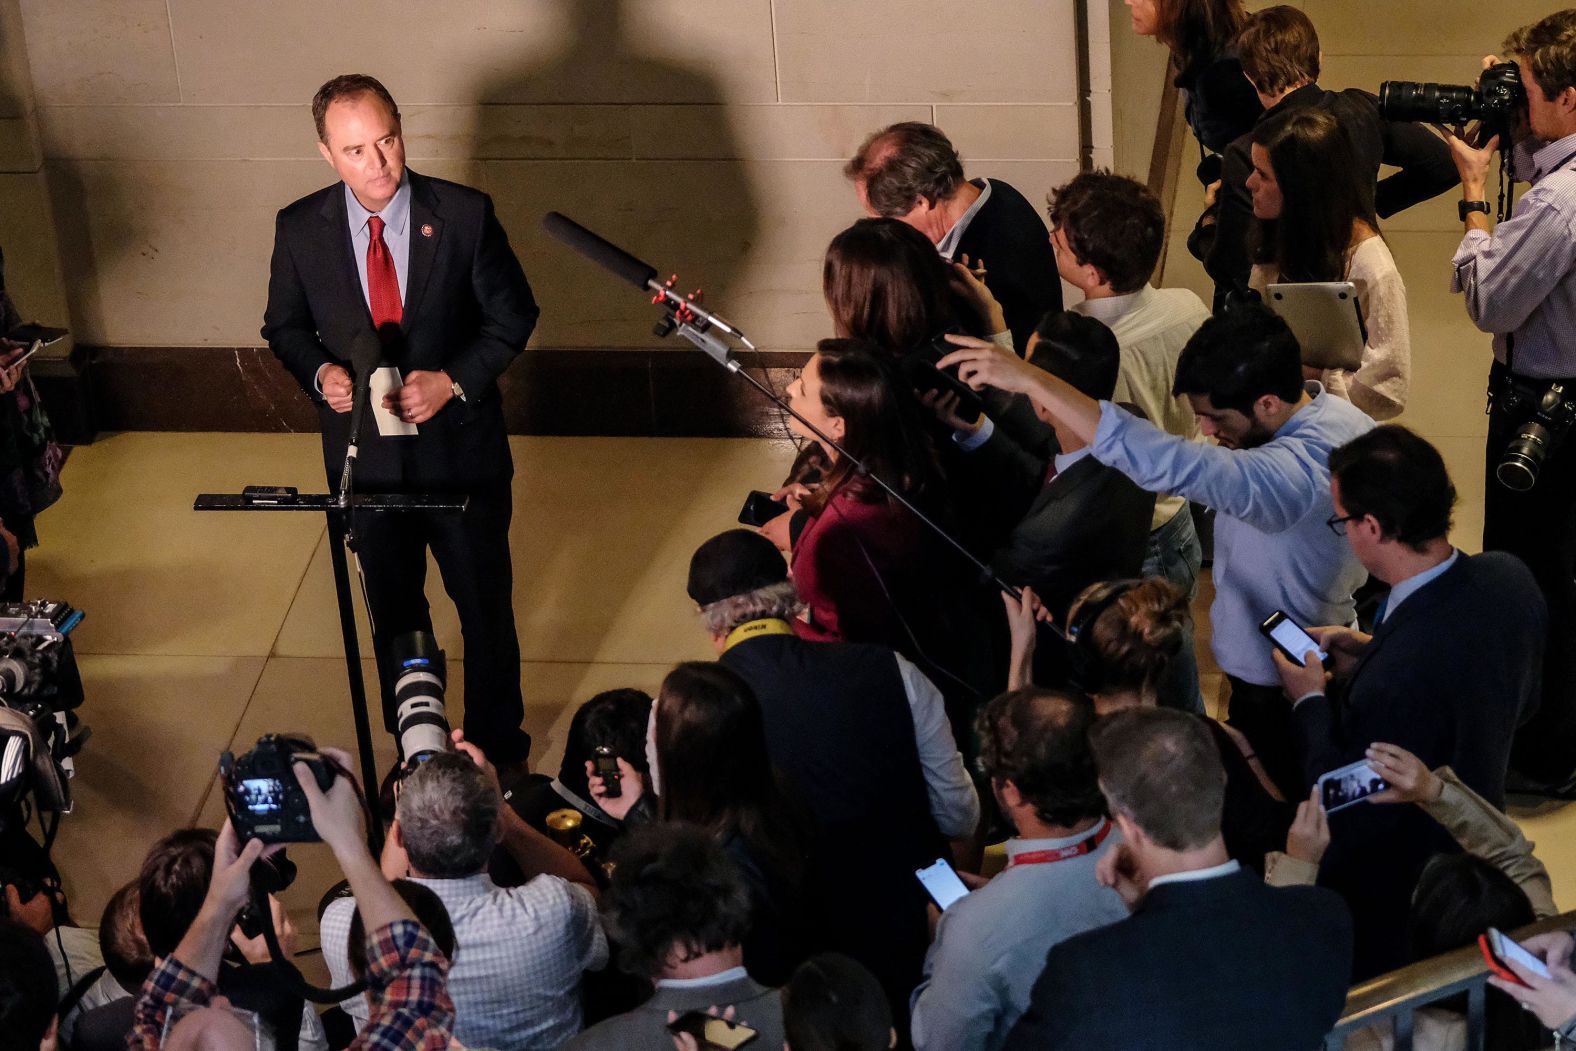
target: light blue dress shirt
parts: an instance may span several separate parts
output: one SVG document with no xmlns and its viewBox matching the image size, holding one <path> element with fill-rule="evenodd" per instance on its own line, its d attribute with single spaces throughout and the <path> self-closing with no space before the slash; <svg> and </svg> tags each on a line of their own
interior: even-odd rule
<svg viewBox="0 0 1576 1051">
<path fill-rule="evenodd" d="M 1327 394 L 1318 382 L 1305 384 L 1314 400 L 1296 413 L 1263 446 L 1237 450 L 1178 438 L 1105 401 L 1092 450 L 1099 460 L 1125 473 L 1145 490 L 1178 494 L 1216 510 L 1213 579 L 1217 595 L 1211 609 L 1212 649 L 1221 670 L 1246 682 L 1267 686 L 1279 685 L 1270 642 L 1257 630 L 1261 621 L 1278 609 L 1300 624 L 1314 626 L 1352 624 L 1356 610 L 1351 595 L 1367 576 L 1346 540 L 1326 526 L 1334 511 L 1330 488 L 1329 452 L 1371 429 L 1375 422 L 1349 402 Z"/>
<path fill-rule="evenodd" d="M 353 252 L 364 297 L 370 306 L 367 269 L 367 251 L 370 244 L 370 231 L 368 220 L 374 215 L 379 215 L 385 222 L 383 237 L 394 262 L 402 305 L 406 303 L 406 295 L 410 242 L 410 204 L 411 192 L 408 175 L 402 175 L 400 185 L 387 206 L 380 213 L 369 212 L 359 201 L 348 185 L 344 187 L 348 223 L 351 235 Z"/>
<path fill-rule="evenodd" d="M 1122 840 L 1115 829 L 1093 852 L 1054 862 L 1008 867 L 985 886 L 961 898 L 944 912 L 925 962 L 924 979 L 911 997 L 913 1041 L 917 1051 L 997 1051 L 1029 1004 L 1031 991 L 1052 946 L 1074 935 L 1127 918 L 1128 910 L 1115 890 L 1099 885 L 1094 872 L 1101 858 Z M 1021 854 L 1076 845 L 1097 832 L 1097 828 L 1065 839 L 1009 839 L 1006 845 L 1009 860 Z"/>
</svg>

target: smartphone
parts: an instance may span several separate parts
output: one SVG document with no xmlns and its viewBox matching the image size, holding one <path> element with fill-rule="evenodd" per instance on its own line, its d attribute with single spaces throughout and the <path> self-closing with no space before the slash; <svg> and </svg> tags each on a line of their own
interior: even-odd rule
<svg viewBox="0 0 1576 1051">
<path fill-rule="evenodd" d="M 717 1017 L 702 1011 L 689 1011 L 667 1025 L 672 1034 L 687 1033 L 693 1037 L 702 1049 L 712 1048 L 735 1049 L 747 1044 L 758 1036 L 757 1031 L 743 1024 Z"/>
<path fill-rule="evenodd" d="M 740 524 L 757 528 L 791 510 L 786 502 L 773 499 L 771 494 L 763 491 L 750 491 L 737 519 Z"/>
<path fill-rule="evenodd" d="M 932 865 L 916 871 L 916 876 L 938 908 L 943 911 L 970 892 L 952 867 L 945 859 L 938 858 Z"/>
<path fill-rule="evenodd" d="M 1260 630 L 1288 659 L 1302 667 L 1307 651 L 1315 651 L 1321 661 L 1328 660 L 1328 655 L 1306 631 L 1287 616 L 1283 611 L 1277 610 L 1261 623 Z"/>
<path fill-rule="evenodd" d="M 615 753 L 611 747 L 603 745 L 594 747 L 594 768 L 596 775 L 602 778 L 604 783 L 604 795 L 608 798 L 621 798 L 621 774 Z"/>
<path fill-rule="evenodd" d="M 1505 963 L 1511 960 L 1526 970 L 1545 978 L 1550 976 L 1547 966 L 1525 947 L 1491 926 L 1478 940 L 1480 948 L 1491 971 L 1502 978 L 1522 986 L 1528 985 Z"/>
<path fill-rule="evenodd" d="M 1319 796 L 1326 813 L 1333 813 L 1390 787 L 1386 781 L 1365 761 L 1359 761 L 1321 775 L 1318 780 Z"/>
</svg>

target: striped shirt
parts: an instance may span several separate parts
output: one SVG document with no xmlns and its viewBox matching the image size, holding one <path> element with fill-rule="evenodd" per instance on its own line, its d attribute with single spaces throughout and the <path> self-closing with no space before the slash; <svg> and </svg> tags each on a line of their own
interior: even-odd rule
<svg viewBox="0 0 1576 1051">
<path fill-rule="evenodd" d="M 1517 146 L 1516 171 L 1532 171 L 1532 187 L 1515 205 L 1513 216 L 1490 231 L 1468 230 L 1453 259 L 1452 292 L 1464 292 L 1469 315 L 1480 330 L 1494 334 L 1493 348 L 1496 359 L 1510 365 L 1515 374 L 1532 379 L 1554 379 L 1576 376 L 1576 298 L 1576 136 L 1571 135 L 1534 149 L 1532 144 Z M 1513 362 L 1507 360 L 1508 335 L 1514 338 Z"/>
</svg>

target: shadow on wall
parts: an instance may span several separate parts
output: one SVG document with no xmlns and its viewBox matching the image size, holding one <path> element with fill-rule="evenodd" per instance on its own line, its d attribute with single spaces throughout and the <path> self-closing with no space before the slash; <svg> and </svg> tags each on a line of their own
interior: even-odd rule
<svg viewBox="0 0 1576 1051">
<path fill-rule="evenodd" d="M 652 346 L 653 309 L 646 298 L 542 234 L 540 222 L 546 211 L 560 211 L 667 273 L 676 270 L 689 290 L 704 282 L 708 300 L 723 311 L 740 312 L 729 290 L 744 287 L 761 222 L 749 172 L 739 154 L 720 82 L 700 64 L 684 65 L 654 53 L 632 36 L 633 0 L 556 0 L 556 14 L 566 33 L 554 54 L 526 59 L 518 68 L 480 83 L 472 96 L 479 100 L 471 154 L 482 161 L 488 187 L 543 306 L 543 318 L 533 345 L 587 347 Z M 667 26 L 658 46 L 669 53 L 687 47 L 681 22 Z M 551 136 L 530 124 L 547 121 Z"/>
</svg>

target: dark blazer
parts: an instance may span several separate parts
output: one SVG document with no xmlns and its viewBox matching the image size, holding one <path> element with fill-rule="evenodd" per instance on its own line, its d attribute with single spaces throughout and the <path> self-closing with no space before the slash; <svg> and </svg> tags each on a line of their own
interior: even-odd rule
<svg viewBox="0 0 1576 1051">
<path fill-rule="evenodd" d="M 1049 233 L 1039 210 L 1011 185 L 999 179 L 990 179 L 991 194 L 964 231 L 954 255 L 959 262 L 965 253 L 975 262 L 982 260 L 987 270 L 986 284 L 1001 306 L 1017 352 L 1023 353 L 1029 335 L 1045 313 L 1063 308 L 1062 289 Z"/>
<path fill-rule="evenodd" d="M 1078 593 L 1096 581 L 1139 576 L 1147 547 L 1155 495 L 1138 487 L 1124 474 L 1087 454 L 1039 491 L 1026 514 L 990 560 L 995 571 L 1007 584 L 1032 586 L 1059 620 Z"/>
<path fill-rule="evenodd" d="M 1360 759 L 1371 742 L 1393 743 L 1414 752 L 1430 769 L 1449 764 L 1468 787 L 1500 808 L 1514 729 L 1536 707 L 1548 619 L 1546 605 L 1529 570 L 1516 557 L 1501 551 L 1461 557 L 1449 570 L 1414 593 L 1380 623 L 1349 680 L 1337 684 L 1330 696 L 1309 698 L 1293 714 L 1309 785 L 1322 773 Z M 1322 862 L 1320 882 L 1345 895 L 1357 920 L 1357 977 L 1366 977 L 1406 963 L 1405 925 L 1411 894 L 1424 864 L 1433 853 L 1458 850 L 1448 834 L 1417 807 L 1360 803 L 1330 815 L 1332 843 Z"/>
<path fill-rule="evenodd" d="M 1380 116 L 1377 97 L 1358 88 L 1334 92 L 1312 83 L 1292 92 L 1260 117 L 1260 121 L 1300 108 L 1315 107 L 1332 113 L 1350 136 L 1360 171 L 1374 173 L 1374 204 L 1379 217 L 1385 218 L 1446 191 L 1460 182 L 1447 144 L 1418 123 L 1389 121 Z M 1224 150 L 1216 222 L 1212 227 L 1198 226 L 1189 241 L 1190 250 L 1201 260 L 1219 289 L 1247 290 L 1255 222 L 1247 181 L 1252 172 L 1250 133 L 1239 137 Z M 1400 169 L 1383 179 L 1378 179 L 1381 163 Z"/>
<path fill-rule="evenodd" d="M 1008 1036 L 1005 1051 L 1195 1049 L 1213 1051 L 1314 1051 L 1340 1015 L 1347 994 L 1352 922 L 1338 897 L 1318 887 L 1272 888 L 1246 869 L 1230 875 L 1196 882 L 1165 884 L 1151 890 L 1128 919 L 1072 937 L 1053 947 L 1032 992 L 1029 1007 Z"/>
<path fill-rule="evenodd" d="M 360 488 L 460 490 L 509 478 L 512 470 L 496 379 L 526 345 L 540 311 L 486 193 L 405 169 L 411 190 L 409 265 L 400 344 L 387 347 L 384 357 L 402 370 L 444 370 L 463 387 L 465 400 L 453 399 L 411 439 L 379 439 L 369 413 L 358 468 Z M 349 415 L 332 412 L 315 391 L 316 373 L 327 362 L 349 366 L 350 348 L 358 333 L 371 329 L 371 319 L 353 255 L 342 182 L 295 201 L 278 213 L 268 301 L 261 336 L 319 407 L 323 423 L 325 463 L 331 482 L 337 480 L 348 436 Z"/>
</svg>

